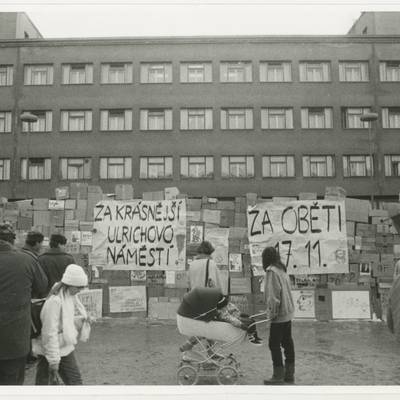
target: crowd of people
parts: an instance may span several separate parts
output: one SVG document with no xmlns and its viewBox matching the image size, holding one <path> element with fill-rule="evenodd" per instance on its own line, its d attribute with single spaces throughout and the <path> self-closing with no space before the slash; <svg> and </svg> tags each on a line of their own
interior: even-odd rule
<svg viewBox="0 0 400 400">
<path fill-rule="evenodd" d="M 19 251 L 14 245 L 16 236 L 11 226 L 3 223 L 0 227 L 0 385 L 23 385 L 26 365 L 33 360 L 36 364 L 36 385 L 48 385 L 60 379 L 67 385 L 82 385 L 82 379 L 74 352 L 78 340 L 85 341 L 89 338 L 91 320 L 77 294 L 88 285 L 88 278 L 83 268 L 75 264 L 74 258 L 65 251 L 66 237 L 58 233 L 50 236 L 50 249 L 42 253 L 43 234 L 39 232 L 29 232 L 26 237 L 25 244 Z M 212 257 L 214 249 L 211 243 L 204 241 L 198 246 L 198 256 L 189 266 L 189 287 L 177 312 L 178 322 L 193 319 L 205 321 L 223 321 L 245 331 L 251 344 L 262 347 L 263 342 L 258 336 L 253 319 L 240 311 L 230 300 L 220 272 Z M 295 350 L 292 335 L 292 320 L 294 316 L 294 307 L 289 276 L 276 248 L 266 247 L 262 253 L 262 263 L 265 274 L 264 297 L 266 313 L 270 321 L 268 345 L 271 355 L 273 370 L 272 378 L 263 380 L 265 385 L 293 384 L 295 380 Z M 388 328 L 400 340 L 400 273 L 395 279 L 390 294 L 387 319 Z M 32 302 L 46 298 L 40 312 L 40 332 L 32 331 Z M 179 347 L 182 352 L 189 350 L 196 345 L 195 337 L 190 337 Z"/>
</svg>

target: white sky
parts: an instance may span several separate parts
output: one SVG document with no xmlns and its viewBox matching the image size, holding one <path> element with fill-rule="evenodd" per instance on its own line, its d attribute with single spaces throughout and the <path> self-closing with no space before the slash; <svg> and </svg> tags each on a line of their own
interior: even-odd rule
<svg viewBox="0 0 400 400">
<path fill-rule="evenodd" d="M 11 11 L 25 11 L 45 38 L 62 37 L 162 36 L 223 35 L 255 35 L 294 34 L 339 35 L 346 34 L 355 20 L 359 17 L 362 11 L 400 11 L 400 1 L 376 1 L 338 0 L 334 1 L 324 0 L 294 0 L 290 1 L 256 0 L 205 0 L 201 1 L 191 0 L 152 0 L 117 0 L 113 2 L 104 0 L 66 0 L 36 1 L 0 0 L 0 12 Z"/>
</svg>

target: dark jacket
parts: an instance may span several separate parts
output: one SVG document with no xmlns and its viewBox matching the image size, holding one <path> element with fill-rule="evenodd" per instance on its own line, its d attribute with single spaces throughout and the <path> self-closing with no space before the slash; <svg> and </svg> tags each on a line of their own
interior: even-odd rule
<svg viewBox="0 0 400 400">
<path fill-rule="evenodd" d="M 32 291 L 44 297 L 47 287 L 47 280 L 44 275 L 37 272 L 36 266 L 34 260 L 30 256 L 15 249 L 10 243 L 0 240 L 0 359 L 5 360 L 19 358 L 28 354 L 30 347 L 31 319 L 30 318 L 30 303 Z"/>
<path fill-rule="evenodd" d="M 219 288 L 212 288 L 196 287 L 184 295 L 182 302 L 177 311 L 178 315 L 183 317 L 196 319 L 204 321 L 209 321 L 215 318 L 216 314 L 216 308 L 218 304 L 225 299 L 225 297 Z"/>
<path fill-rule="evenodd" d="M 51 248 L 39 256 L 39 261 L 48 280 L 48 293 L 52 287 L 55 283 L 60 281 L 62 277 L 67 266 L 75 263 L 74 258 L 69 254 L 63 251 L 58 248 Z"/>
</svg>

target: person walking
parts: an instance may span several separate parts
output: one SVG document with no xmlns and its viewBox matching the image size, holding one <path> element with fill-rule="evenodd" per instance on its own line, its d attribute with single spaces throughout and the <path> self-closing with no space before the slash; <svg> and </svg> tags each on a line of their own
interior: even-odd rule
<svg viewBox="0 0 400 400">
<path fill-rule="evenodd" d="M 280 258 L 279 254 L 274 247 L 267 247 L 263 250 L 262 257 L 263 268 L 266 273 L 264 295 L 268 314 L 271 319 L 269 341 L 269 348 L 271 352 L 273 367 L 273 374 L 272 378 L 268 380 L 264 380 L 264 385 L 274 385 L 288 383 L 294 383 L 295 361 L 295 354 L 294 345 L 292 337 L 291 321 L 294 315 L 294 302 L 292 297 L 290 280 L 285 267 Z M 283 348 L 285 357 L 285 365 L 283 363 L 281 346 Z"/>
<path fill-rule="evenodd" d="M 39 256 L 39 261 L 47 277 L 48 281 L 48 288 L 47 293 L 49 293 L 52 287 L 55 283 L 60 281 L 65 271 L 67 266 L 75 263 L 73 256 L 69 254 L 65 251 L 65 247 L 67 240 L 65 236 L 61 234 L 57 233 L 51 235 L 49 244 L 50 248 L 45 252 Z"/>
<path fill-rule="evenodd" d="M 33 258 L 27 254 L 21 252 L 14 247 L 15 235 L 10 225 L 2 224 L 0 228 L 0 385 L 22 385 L 24 381 L 27 357 L 30 350 L 31 322 L 31 296 L 33 292 L 40 296 L 44 296 L 47 288 L 47 280 L 44 274 L 39 271 Z"/>
<path fill-rule="evenodd" d="M 191 262 L 189 268 L 189 289 L 192 289 L 196 287 L 212 287 L 221 288 L 221 278 L 220 273 L 216 264 L 211 258 L 211 256 L 215 249 L 209 241 L 204 241 L 197 247 L 197 255 L 196 259 Z"/>
<path fill-rule="evenodd" d="M 84 307 L 76 295 L 88 285 L 88 278 L 81 266 L 74 264 L 69 264 L 66 269 L 60 282 L 56 283 L 52 288 L 44 304 L 40 315 L 42 323 L 41 335 L 32 341 L 33 353 L 39 357 L 36 373 L 35 385 L 48 385 L 52 375 L 57 372 L 66 385 L 83 385 L 81 375 L 75 356 L 75 346 L 78 340 L 87 341 L 90 333 L 90 319 Z"/>
</svg>

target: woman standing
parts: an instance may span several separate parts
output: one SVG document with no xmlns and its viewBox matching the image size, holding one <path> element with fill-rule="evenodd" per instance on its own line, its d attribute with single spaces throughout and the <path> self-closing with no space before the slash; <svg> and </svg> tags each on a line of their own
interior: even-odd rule
<svg viewBox="0 0 400 400">
<path fill-rule="evenodd" d="M 272 385 L 288 383 L 294 383 L 295 359 L 294 345 L 291 332 L 291 321 L 294 315 L 294 304 L 291 292 L 291 286 L 289 277 L 286 272 L 286 268 L 280 259 L 279 255 L 274 247 L 268 247 L 263 250 L 262 257 L 263 268 L 266 272 L 265 287 L 264 294 L 268 312 L 271 319 L 269 342 L 273 365 L 273 377 L 269 380 L 264 380 L 264 384 L 268 385 Z M 284 349 L 285 365 L 283 363 L 281 346 Z"/>
<path fill-rule="evenodd" d="M 88 285 L 88 279 L 82 267 L 71 263 L 66 269 L 60 282 L 56 283 L 51 290 L 44 304 L 40 315 L 42 323 L 41 336 L 33 340 L 33 352 L 39 356 L 36 374 L 36 385 L 48 385 L 50 376 L 57 371 L 66 385 L 82 385 L 82 378 L 75 358 L 74 351 L 78 338 L 82 341 L 86 341 L 90 333 L 89 319 L 86 311 L 76 294 Z"/>
</svg>

